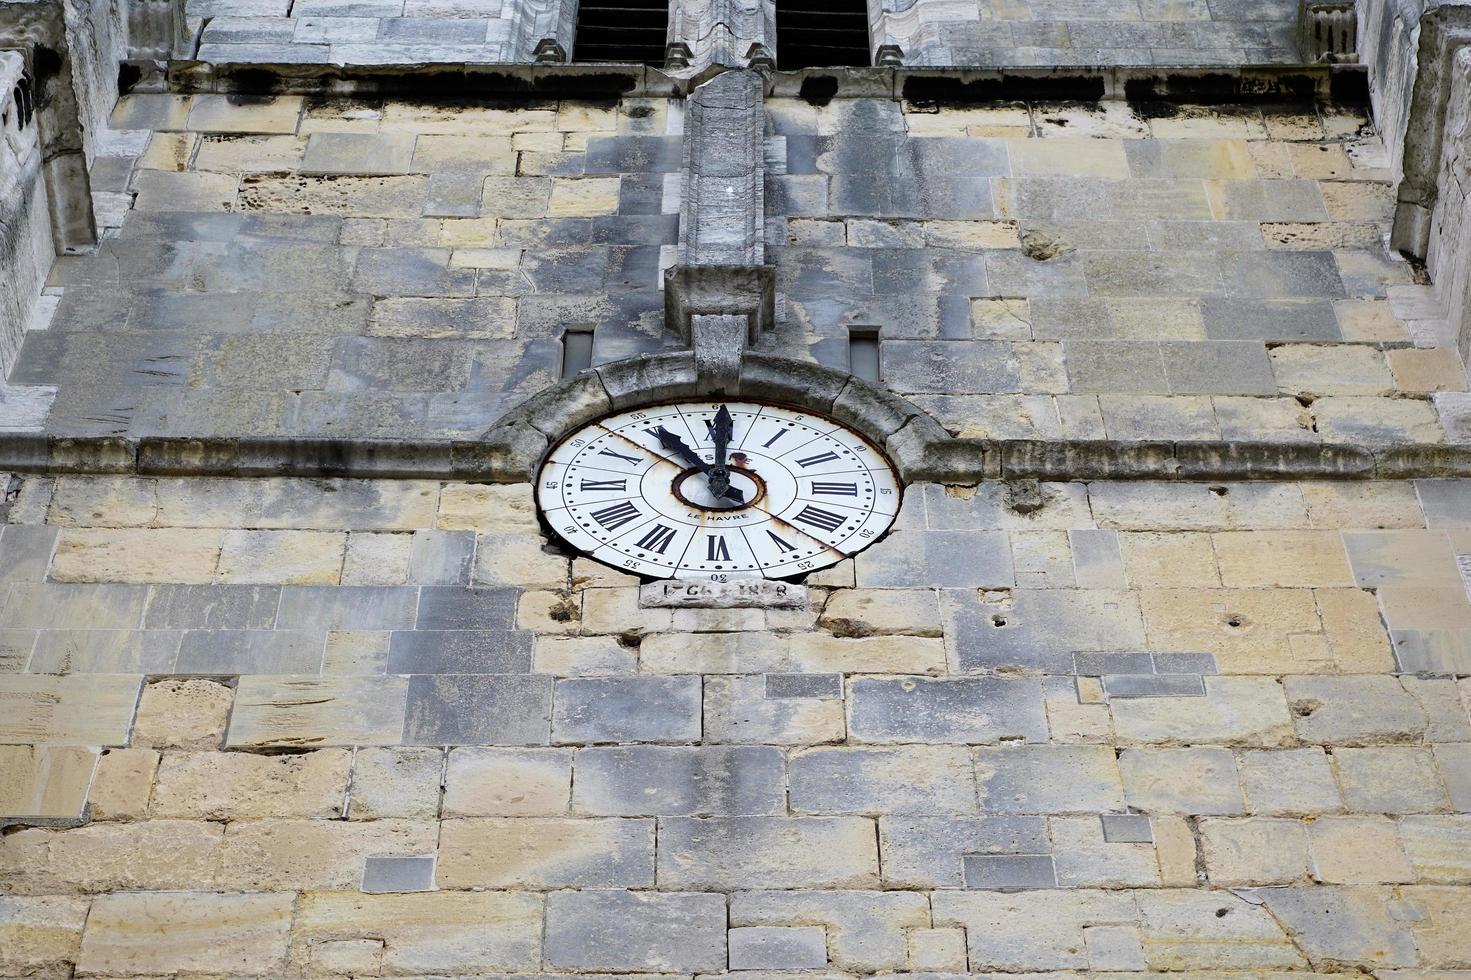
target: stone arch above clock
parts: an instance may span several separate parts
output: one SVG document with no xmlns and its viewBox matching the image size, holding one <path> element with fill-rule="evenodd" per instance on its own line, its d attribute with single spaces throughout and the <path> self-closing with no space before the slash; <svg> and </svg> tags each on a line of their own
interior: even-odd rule
<svg viewBox="0 0 1471 980">
<path fill-rule="evenodd" d="M 693 353 L 687 350 L 639 356 L 599 366 L 537 394 L 507 414 L 484 434 L 487 450 L 502 455 L 509 467 L 531 476 L 550 446 L 572 429 L 609 413 L 659 402 L 686 399 L 746 398 L 778 402 L 824 415 L 857 430 L 888 454 L 904 483 L 926 478 L 931 469 L 946 467 L 954 450 L 965 448 L 925 412 L 896 395 L 835 369 L 754 351 L 744 351 L 737 376 L 719 381 L 700 373 Z"/>
</svg>

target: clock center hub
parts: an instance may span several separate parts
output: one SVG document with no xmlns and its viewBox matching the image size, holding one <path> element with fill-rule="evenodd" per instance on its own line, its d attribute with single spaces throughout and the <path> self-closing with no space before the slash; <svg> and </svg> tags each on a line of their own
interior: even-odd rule
<svg viewBox="0 0 1471 980">
<path fill-rule="evenodd" d="M 738 503 L 725 497 L 716 497 L 711 491 L 707 474 L 698 469 L 688 468 L 675 477 L 672 484 L 672 490 L 676 498 L 685 504 L 700 510 L 730 512 L 747 509 L 761 500 L 766 494 L 765 482 L 755 472 L 731 466 L 728 471 L 730 487 L 741 491 L 744 502 Z"/>
</svg>

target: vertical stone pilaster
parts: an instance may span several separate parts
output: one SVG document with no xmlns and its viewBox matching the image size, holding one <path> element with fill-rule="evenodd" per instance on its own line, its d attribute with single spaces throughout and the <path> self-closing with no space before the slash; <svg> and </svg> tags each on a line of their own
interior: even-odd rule
<svg viewBox="0 0 1471 980">
<path fill-rule="evenodd" d="M 764 261 L 763 222 L 763 97 L 761 76 L 751 71 L 725 72 L 696 89 L 688 99 L 684 142 L 683 191 L 679 245 L 680 263 L 690 265 L 761 265 Z"/>
<path fill-rule="evenodd" d="M 510 0 L 504 19 L 504 34 L 502 60 L 514 63 L 537 62 L 537 48 L 543 40 L 553 40 L 568 54 L 572 53 L 576 30 L 577 0 Z"/>
</svg>

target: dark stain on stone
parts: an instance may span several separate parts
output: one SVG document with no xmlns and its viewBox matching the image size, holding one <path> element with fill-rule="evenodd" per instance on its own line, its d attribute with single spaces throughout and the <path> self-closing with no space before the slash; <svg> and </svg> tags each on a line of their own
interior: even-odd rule
<svg viewBox="0 0 1471 980">
<path fill-rule="evenodd" d="M 1097 74 L 1060 74 L 1041 77 L 1010 75 L 965 81 L 958 78 L 929 75 L 913 75 L 905 78 L 902 95 L 906 101 L 952 105 L 975 105 L 1005 101 L 1025 100 L 1098 102 L 1103 98 L 1106 90 L 1104 76 Z"/>
<path fill-rule="evenodd" d="M 1175 73 L 1160 77 L 1136 78 L 1125 81 L 1125 98 L 1139 114 L 1147 118 L 1167 118 L 1178 113 L 1178 104 L 1213 105 L 1312 104 L 1317 96 L 1318 79 L 1308 74 L 1283 74 L 1270 76 L 1244 75 L 1221 72 L 1198 74 Z"/>
<path fill-rule="evenodd" d="M 142 77 L 142 69 L 135 64 L 123 60 L 119 65 L 117 83 L 119 95 L 128 94 Z"/>
<path fill-rule="evenodd" d="M 270 70 L 245 68 L 230 72 L 225 80 L 231 93 L 236 96 L 261 96 L 275 93 L 281 81 L 280 77 Z"/>
<path fill-rule="evenodd" d="M 839 80 L 834 76 L 821 75 L 804 77 L 799 90 L 799 97 L 811 105 L 820 107 L 828 105 L 836 95 L 839 85 Z"/>
</svg>

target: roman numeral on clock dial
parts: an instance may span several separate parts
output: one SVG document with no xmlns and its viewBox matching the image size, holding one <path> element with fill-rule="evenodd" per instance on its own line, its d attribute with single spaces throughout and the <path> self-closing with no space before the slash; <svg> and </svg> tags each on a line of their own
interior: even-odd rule
<svg viewBox="0 0 1471 980">
<path fill-rule="evenodd" d="M 656 525 L 642 536 L 636 543 L 636 547 L 663 554 L 676 535 L 675 529 L 661 524 Z"/>
<path fill-rule="evenodd" d="M 707 561 L 713 562 L 718 561 L 731 561 L 730 552 L 723 535 L 707 535 Z"/>
<path fill-rule="evenodd" d="M 627 491 L 627 479 L 609 480 L 592 480 L 582 479 L 580 486 L 580 492 L 597 491 Z"/>
<path fill-rule="evenodd" d="M 642 512 L 633 504 L 625 501 L 592 512 L 592 518 L 607 530 L 614 530 L 637 518 Z"/>
<path fill-rule="evenodd" d="M 834 452 L 829 451 L 799 459 L 795 461 L 804 468 L 808 468 L 815 465 L 838 460 L 840 457 Z"/>
<path fill-rule="evenodd" d="M 836 530 L 844 524 L 847 519 L 844 515 L 825 510 L 808 504 L 792 518 L 793 521 L 807 524 L 831 532 Z"/>
<path fill-rule="evenodd" d="M 845 496 L 857 496 L 858 488 L 856 483 L 825 482 L 813 481 L 811 485 L 813 494 L 818 495 Z"/>
</svg>

